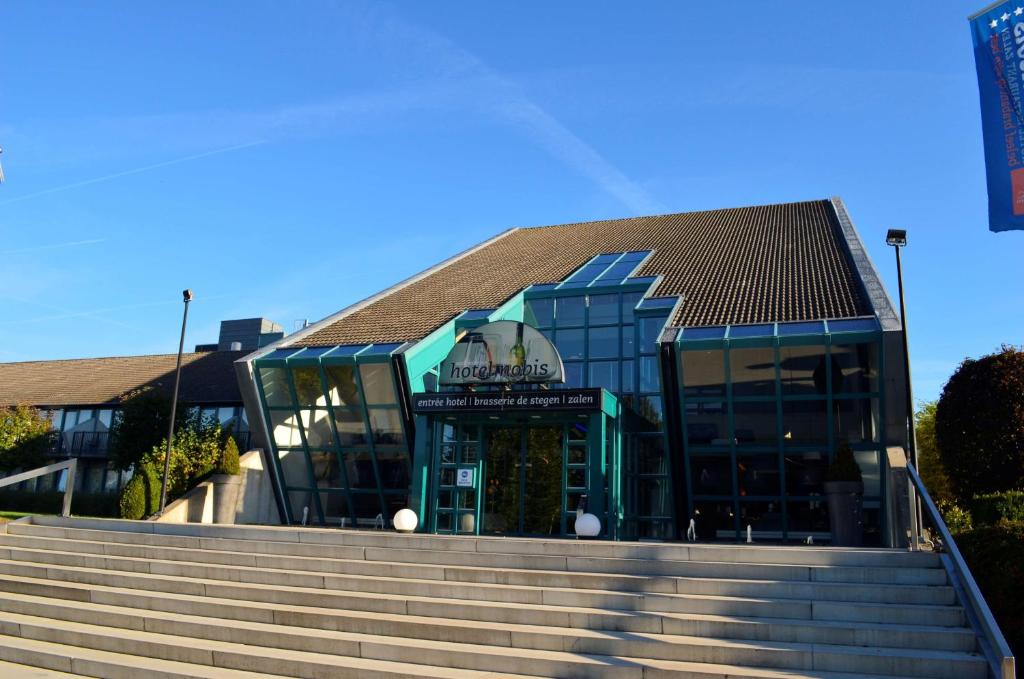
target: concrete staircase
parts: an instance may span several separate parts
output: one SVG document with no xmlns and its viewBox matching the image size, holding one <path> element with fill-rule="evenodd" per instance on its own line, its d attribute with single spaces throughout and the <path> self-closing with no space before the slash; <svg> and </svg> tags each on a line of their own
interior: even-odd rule
<svg viewBox="0 0 1024 679">
<path fill-rule="evenodd" d="M 452 537 L 278 527 L 243 527 L 38 517 L 9 524 L 0 540 L 0 662 L 24 669 L 24 676 L 173 677 L 251 677 L 260 676 L 393 678 L 402 677 L 595 677 L 612 679 L 812 677 L 838 679 L 870 675 L 982 679 L 988 670 L 936 555 L 869 549 L 667 544 Z"/>
</svg>

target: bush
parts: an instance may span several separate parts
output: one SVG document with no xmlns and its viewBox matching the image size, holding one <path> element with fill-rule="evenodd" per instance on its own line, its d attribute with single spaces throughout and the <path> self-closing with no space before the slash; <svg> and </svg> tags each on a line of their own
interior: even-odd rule
<svg viewBox="0 0 1024 679">
<path fill-rule="evenodd" d="M 961 507 L 952 501 L 938 501 L 938 507 L 943 519 L 952 534 L 956 534 L 963 531 L 970 530 L 973 526 L 973 519 L 971 512 Z"/>
<path fill-rule="evenodd" d="M 10 471 L 18 468 L 25 470 L 33 469 L 44 465 L 55 440 L 50 421 L 43 413 L 34 408 L 22 405 L 0 408 L 0 471 Z"/>
<path fill-rule="evenodd" d="M 239 453 L 237 444 L 232 436 L 228 436 L 225 443 L 216 468 L 213 473 L 218 474 L 238 475 L 240 471 Z"/>
<path fill-rule="evenodd" d="M 936 443 L 959 500 L 966 501 L 978 494 L 1024 487 L 1024 351 L 1005 346 L 1000 352 L 976 360 L 968 359 L 961 364 L 945 386 L 937 406 L 935 417 Z"/>
<path fill-rule="evenodd" d="M 971 502 L 971 513 L 978 525 L 996 525 L 1002 520 L 1013 522 L 1024 522 L 1024 490 L 1011 490 L 1000 492 L 976 495 Z"/>
<path fill-rule="evenodd" d="M 147 489 L 143 474 L 135 473 L 124 487 L 119 501 L 120 517 L 124 519 L 137 520 L 143 519 L 146 515 L 147 503 Z"/>
<path fill-rule="evenodd" d="M 955 539 L 1000 627 L 1016 656 L 1020 657 L 1024 650 L 1024 597 L 1019 595 L 1024 589 L 1024 522 L 1001 521 L 997 525 L 980 527 L 958 534 Z"/>
</svg>

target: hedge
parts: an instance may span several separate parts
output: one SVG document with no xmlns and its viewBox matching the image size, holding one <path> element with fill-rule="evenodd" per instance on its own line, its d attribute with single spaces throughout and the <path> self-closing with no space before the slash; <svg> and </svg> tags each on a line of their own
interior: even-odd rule
<svg viewBox="0 0 1024 679">
<path fill-rule="evenodd" d="M 1020 657 L 1024 652 L 1024 597 L 1020 596 L 1024 588 L 1024 522 L 1001 521 L 997 525 L 977 527 L 957 534 L 955 540 L 1010 646 L 1015 656 Z"/>
<path fill-rule="evenodd" d="M 1014 522 L 1024 522 L 1024 490 L 1008 490 L 998 492 L 975 495 L 970 504 L 970 509 L 974 522 L 979 525 L 994 525 L 1003 520 Z"/>
</svg>

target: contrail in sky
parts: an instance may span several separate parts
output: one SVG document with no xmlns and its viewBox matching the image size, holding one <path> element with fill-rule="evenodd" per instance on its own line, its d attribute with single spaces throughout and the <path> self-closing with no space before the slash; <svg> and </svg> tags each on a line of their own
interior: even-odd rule
<svg viewBox="0 0 1024 679">
<path fill-rule="evenodd" d="M 234 145 L 197 154 L 178 158 L 103 176 L 34 192 L 6 200 L 0 201 L 0 205 L 18 202 L 41 196 L 94 184 L 122 177 L 141 173 L 168 166 L 199 159 L 215 155 L 257 146 L 266 143 L 265 139 L 242 144 Z"/>
<path fill-rule="evenodd" d="M 92 239 L 76 241 L 17 249 L 4 251 L 0 251 L 0 255 L 6 255 L 17 254 L 40 251 L 58 249 L 95 244 L 106 242 L 107 238 L 101 238 L 97 239 Z"/>
</svg>

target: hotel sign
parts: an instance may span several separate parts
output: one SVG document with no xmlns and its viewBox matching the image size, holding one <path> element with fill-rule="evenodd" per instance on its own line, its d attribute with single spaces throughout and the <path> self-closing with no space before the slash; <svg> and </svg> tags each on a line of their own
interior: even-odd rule
<svg viewBox="0 0 1024 679">
<path fill-rule="evenodd" d="M 469 331 L 457 342 L 441 364 L 439 374 L 439 383 L 443 386 L 476 385 L 501 385 L 519 383 L 543 383 L 564 382 L 562 361 L 551 341 L 533 327 L 521 322 L 511 321 L 495 321 Z"/>
<path fill-rule="evenodd" d="M 515 411 L 593 411 L 602 409 L 602 390 L 598 388 L 541 391 L 464 393 L 460 392 L 447 393 L 415 394 L 413 398 L 413 411 L 419 413 L 441 413 Z"/>
</svg>

